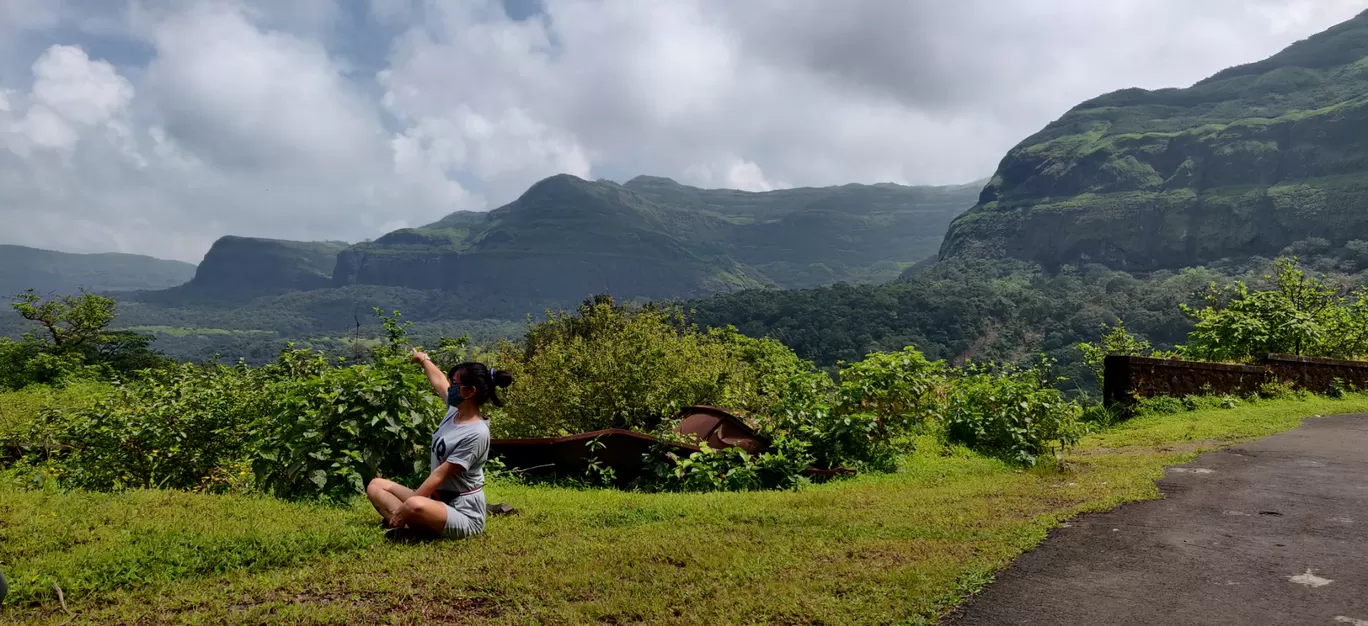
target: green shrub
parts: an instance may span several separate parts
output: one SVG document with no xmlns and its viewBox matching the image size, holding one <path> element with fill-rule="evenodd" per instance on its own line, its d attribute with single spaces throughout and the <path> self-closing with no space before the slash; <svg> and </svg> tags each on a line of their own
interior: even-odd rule
<svg viewBox="0 0 1368 626">
<path fill-rule="evenodd" d="M 1080 425 L 1081 407 L 1066 400 L 1055 386 L 1057 380 L 1049 373 L 1051 362 L 1044 360 L 1029 369 L 1010 366 L 995 367 L 970 364 L 957 376 L 950 378 L 942 435 L 950 442 L 962 444 L 974 450 L 1023 465 L 1036 465 L 1041 457 L 1051 453 L 1056 442 L 1060 448 L 1075 444 L 1083 433 Z"/>
<path fill-rule="evenodd" d="M 937 394 L 945 379 L 944 363 L 928 361 L 917 349 L 909 347 L 898 352 L 868 354 L 864 361 L 840 365 L 840 383 L 833 386 L 825 375 L 814 372 L 792 372 L 787 381 L 788 391 L 773 408 L 763 430 L 768 434 L 792 437 L 805 443 L 815 465 L 822 468 L 849 467 L 862 470 L 889 471 L 894 469 L 899 456 L 912 450 L 914 438 L 921 427 L 936 414 L 939 400 Z"/>
<path fill-rule="evenodd" d="M 91 405 L 111 391 L 111 387 L 108 383 L 86 380 L 76 380 L 65 386 L 32 385 L 20 390 L 0 393 L 0 459 L 7 452 L 28 450 L 41 456 L 45 446 L 57 445 L 70 441 L 67 429 L 67 416 Z"/>
<path fill-rule="evenodd" d="M 807 468 L 811 460 L 805 443 L 788 437 L 773 439 L 770 449 L 758 455 L 752 455 L 740 448 L 713 449 L 705 443 L 700 446 L 700 450 L 684 457 L 663 448 L 648 456 L 646 468 L 636 485 L 650 491 L 743 491 L 767 489 L 795 489 L 803 482 L 802 471 Z"/>
<path fill-rule="evenodd" d="M 502 394 L 508 407 L 491 420 L 496 436 L 526 437 L 619 428 L 650 432 L 689 405 L 718 405 L 748 413 L 765 414 L 779 401 L 787 376 L 796 369 L 811 368 L 776 341 L 745 338 L 732 330 L 701 332 L 679 312 L 650 307 L 635 309 L 613 303 L 612 298 L 598 297 L 584 302 L 575 313 L 556 314 L 530 329 L 522 346 L 507 342 L 500 345 L 495 363 L 512 374 L 517 383 Z"/>
<path fill-rule="evenodd" d="M 270 398 L 263 390 L 263 373 L 243 365 L 202 367 L 187 364 L 159 371 L 157 375 L 119 385 L 86 408 L 50 407 L 41 418 L 46 424 L 66 429 L 61 437 L 76 448 L 65 462 L 67 484 L 89 489 L 156 488 L 194 489 L 217 469 L 241 459 L 250 443 L 254 424 L 270 410 Z"/>
<path fill-rule="evenodd" d="M 1286 353 L 1351 359 L 1368 354 L 1368 291 L 1361 289 L 1352 294 L 1344 293 L 1340 288 L 1306 275 L 1299 267 L 1295 258 L 1277 260 L 1275 273 L 1264 277 L 1273 282 L 1273 289 L 1256 291 L 1239 281 L 1223 289 L 1209 288 L 1203 308 L 1181 305 L 1181 309 L 1196 323 L 1181 351 L 1187 356 L 1205 360 L 1247 362 L 1270 353 Z"/>
<path fill-rule="evenodd" d="M 267 388 L 273 403 L 252 450 L 252 466 L 258 485 L 268 492 L 286 499 L 345 499 L 362 492 L 368 480 L 381 475 L 412 486 L 421 482 L 428 472 L 428 440 L 444 412 L 442 402 L 432 391 L 423 372 L 401 355 L 379 356 L 374 363 L 333 368 L 322 355 L 306 350 L 293 350 L 283 355 L 279 364 L 309 374 L 280 378 Z"/>
<path fill-rule="evenodd" d="M 1257 393 L 1261 397 L 1267 399 L 1280 399 L 1293 397 L 1297 395 L 1295 385 L 1290 381 L 1275 378 L 1264 382 Z"/>
<path fill-rule="evenodd" d="M 1080 421 L 1096 429 L 1104 429 L 1116 425 L 1125 419 L 1125 411 L 1118 407 L 1108 407 L 1100 402 L 1085 402 L 1081 406 Z"/>
<path fill-rule="evenodd" d="M 252 466 L 259 487 L 279 497 L 291 499 L 324 499 L 343 500 L 363 492 L 366 482 L 379 475 L 407 484 L 416 485 L 426 477 L 429 467 L 428 447 L 431 434 L 445 412 L 443 401 L 434 394 L 423 370 L 411 363 L 405 339 L 405 327 L 398 324 L 396 316 L 383 319 L 389 338 L 387 343 L 373 350 L 370 363 L 334 368 L 323 355 L 307 350 L 286 350 L 275 364 L 266 368 L 274 377 L 266 393 L 273 400 L 252 451 Z"/>
</svg>

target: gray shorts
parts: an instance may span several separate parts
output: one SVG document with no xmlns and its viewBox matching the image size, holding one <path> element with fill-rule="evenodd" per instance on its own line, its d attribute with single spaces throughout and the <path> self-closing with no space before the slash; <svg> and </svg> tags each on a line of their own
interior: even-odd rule
<svg viewBox="0 0 1368 626">
<path fill-rule="evenodd" d="M 480 492 L 459 497 L 445 502 L 446 514 L 446 521 L 443 538 L 465 538 L 483 533 L 485 522 L 486 504 L 484 494 L 481 490 Z"/>
</svg>

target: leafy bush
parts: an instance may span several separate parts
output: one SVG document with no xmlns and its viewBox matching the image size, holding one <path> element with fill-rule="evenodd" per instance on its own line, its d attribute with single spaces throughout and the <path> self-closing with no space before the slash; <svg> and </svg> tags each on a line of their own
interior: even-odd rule
<svg viewBox="0 0 1368 626">
<path fill-rule="evenodd" d="M 85 408 L 49 407 L 42 419 L 48 425 L 65 424 L 64 439 L 76 447 L 64 464 L 69 485 L 92 489 L 153 488 L 193 489 L 217 469 L 238 460 L 245 454 L 257 421 L 268 412 L 272 402 L 263 389 L 263 372 L 242 365 L 201 367 L 187 364 L 163 370 L 156 375 L 114 387 L 112 391 Z"/>
<path fill-rule="evenodd" d="M 646 468 L 637 486 L 653 491 L 745 491 L 767 489 L 795 489 L 804 481 L 801 474 L 811 462 L 806 443 L 787 437 L 780 437 L 772 441 L 770 449 L 758 455 L 752 455 L 740 448 L 714 449 L 703 443 L 699 451 L 682 458 L 675 453 L 662 450 L 648 456 Z"/>
<path fill-rule="evenodd" d="M 1194 320 L 1195 326 L 1182 350 L 1185 355 L 1208 360 L 1246 362 L 1270 353 L 1287 353 L 1300 355 L 1352 358 L 1368 354 L 1368 291 L 1359 290 L 1352 299 L 1336 287 L 1306 275 L 1298 266 L 1295 258 L 1278 260 L 1275 274 L 1264 277 L 1273 281 L 1274 289 L 1253 292 L 1243 281 L 1221 290 L 1212 289 L 1206 296 L 1206 306 L 1199 309 L 1184 305 L 1181 309 Z"/>
<path fill-rule="evenodd" d="M 928 361 L 917 349 L 910 347 L 898 352 L 868 354 L 864 361 L 840 365 L 839 382 L 830 405 L 815 404 L 806 412 L 789 413 L 791 417 L 801 418 L 794 429 L 810 446 L 819 466 L 828 468 L 843 466 L 880 471 L 890 471 L 895 468 L 898 456 L 912 450 L 913 436 L 928 419 L 935 415 L 939 400 L 936 394 L 944 382 L 944 363 Z"/>
<path fill-rule="evenodd" d="M 496 366 L 508 370 L 518 382 L 503 394 L 507 408 L 490 421 L 498 437 L 542 436 L 616 428 L 651 432 L 687 405 L 716 405 L 759 414 L 768 413 L 780 397 L 787 376 L 806 365 L 778 342 L 746 338 L 731 330 L 703 332 L 685 321 L 681 312 L 651 307 L 632 309 L 601 296 L 586 301 L 576 312 L 556 314 L 530 329 L 522 347 L 508 342 L 499 345 Z"/>
<path fill-rule="evenodd" d="M 1227 395 L 1191 395 L 1182 397 L 1158 396 L 1139 399 L 1135 408 L 1135 413 L 1142 415 L 1165 415 L 1188 412 L 1217 409 L 1222 409 L 1226 410 L 1238 408 L 1243 401 L 1235 396 Z M 1258 395 L 1250 397 L 1251 402 L 1257 401 Z"/>
<path fill-rule="evenodd" d="M 384 319 L 389 341 L 372 351 L 371 362 L 341 368 L 319 353 L 287 347 L 275 362 L 263 367 L 181 365 L 156 371 L 103 392 L 85 406 L 52 405 L 45 409 L 31 431 L 42 427 L 48 439 L 75 447 L 63 461 L 64 481 L 71 486 L 105 490 L 145 487 L 186 489 L 245 490 L 251 484 L 283 498 L 345 498 L 363 491 L 364 482 L 379 474 L 411 482 L 426 475 L 428 437 L 443 413 L 442 401 L 433 394 L 423 372 L 408 362 L 403 330 L 396 317 Z"/>
<path fill-rule="evenodd" d="M 20 390 L 0 394 L 0 459 L 4 459 L 6 454 L 28 450 L 42 457 L 47 446 L 60 445 L 69 440 L 65 416 L 92 404 L 109 393 L 112 387 L 105 382 L 76 380 L 65 386 L 32 385 Z"/>
<path fill-rule="evenodd" d="M 378 475 L 416 486 L 426 476 L 428 467 L 428 439 L 444 412 L 441 401 L 432 392 L 422 371 L 400 356 L 386 355 L 372 363 L 339 368 L 331 366 L 323 356 L 304 349 L 283 354 L 280 364 L 308 372 L 305 376 L 284 377 L 268 386 L 273 403 L 252 451 L 252 466 L 259 486 L 276 496 L 289 499 L 316 498 L 344 499 L 364 491 L 364 484 Z"/>
<path fill-rule="evenodd" d="M 424 372 L 409 361 L 403 327 L 398 324 L 396 315 L 384 320 L 389 342 L 373 351 L 370 363 L 334 368 L 323 355 L 307 350 L 287 350 L 276 363 L 266 368 L 275 377 L 266 392 L 273 400 L 252 452 L 252 466 L 259 486 L 279 497 L 292 499 L 311 498 L 344 499 L 364 491 L 364 485 L 375 476 L 384 476 L 406 484 L 419 484 L 428 473 L 428 440 L 444 412 L 444 403 L 432 391 Z"/>
<path fill-rule="evenodd" d="M 1044 360 L 1031 368 L 981 366 L 973 363 L 949 381 L 943 435 L 949 441 L 1023 465 L 1034 465 L 1055 449 L 1054 442 L 1062 448 L 1076 443 L 1083 433 L 1080 425 L 1081 407 L 1066 400 L 1055 386 L 1056 380 L 1050 373 L 1051 362 Z"/>
<path fill-rule="evenodd" d="M 1311 394 L 1303 390 L 1299 390 L 1293 381 L 1271 378 L 1261 385 L 1257 395 L 1262 398 L 1267 399 L 1282 399 L 1298 397 L 1305 397 Z"/>
<path fill-rule="evenodd" d="M 1106 429 L 1119 423 L 1127 417 L 1126 411 L 1120 407 L 1109 407 L 1100 402 L 1084 402 L 1081 406 L 1080 420 L 1084 424 L 1096 429 Z"/>
</svg>

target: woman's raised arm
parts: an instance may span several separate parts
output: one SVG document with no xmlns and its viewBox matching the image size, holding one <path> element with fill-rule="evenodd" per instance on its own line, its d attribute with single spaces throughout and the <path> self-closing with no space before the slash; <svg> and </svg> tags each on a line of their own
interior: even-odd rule
<svg viewBox="0 0 1368 626">
<path fill-rule="evenodd" d="M 436 394 L 445 401 L 446 400 L 450 382 L 444 373 L 440 370 L 426 353 L 420 351 L 415 348 L 412 354 L 412 359 L 416 362 L 421 364 Z"/>
</svg>

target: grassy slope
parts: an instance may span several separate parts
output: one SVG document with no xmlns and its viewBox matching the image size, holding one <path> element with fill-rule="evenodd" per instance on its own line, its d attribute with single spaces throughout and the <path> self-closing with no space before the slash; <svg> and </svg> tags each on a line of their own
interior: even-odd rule
<svg viewBox="0 0 1368 626">
<path fill-rule="evenodd" d="M 350 508 L 322 508 L 261 498 L 145 491 L 114 495 L 0 488 L 0 564 L 11 576 L 12 593 L 0 617 L 20 623 L 65 622 L 50 583 L 59 581 L 77 621 L 300 622 L 457 620 L 496 623 L 776 623 L 882 623 L 931 621 L 1069 516 L 1159 496 L 1154 484 L 1166 466 L 1187 461 L 1199 451 L 1291 429 L 1306 415 L 1368 411 L 1368 395 L 1343 400 L 1269 401 L 1241 408 L 1142 418 L 1089 438 L 1067 458 L 1065 469 L 1016 471 L 988 459 L 927 445 L 898 474 L 865 477 L 790 493 L 656 495 L 496 484 L 489 487 L 491 501 L 512 503 L 523 511 L 520 516 L 491 518 L 487 534 L 474 540 L 411 546 L 384 544 L 374 514 L 361 502 Z"/>
</svg>

